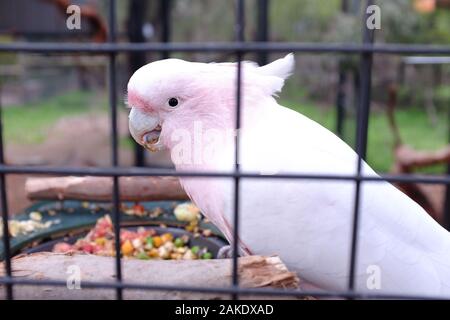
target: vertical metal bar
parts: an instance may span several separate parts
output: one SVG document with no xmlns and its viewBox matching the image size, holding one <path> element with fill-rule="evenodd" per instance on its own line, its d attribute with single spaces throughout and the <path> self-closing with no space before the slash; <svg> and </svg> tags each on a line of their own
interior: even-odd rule
<svg viewBox="0 0 450 320">
<path fill-rule="evenodd" d="M 169 0 L 160 0 L 160 7 L 161 29 L 161 37 L 160 41 L 164 43 L 166 43 L 170 42 L 171 26 L 171 18 L 170 11 L 171 1 Z M 166 59 L 170 57 L 170 52 L 166 51 L 162 51 L 161 57 L 162 59 Z"/>
<path fill-rule="evenodd" d="M 345 90 L 345 86 L 347 79 L 345 70 L 344 65 L 344 58 L 340 56 L 338 67 L 339 71 L 338 78 L 338 84 L 336 100 L 336 132 L 339 137 L 343 138 L 344 134 L 345 108 L 346 101 Z M 344 13 L 348 13 L 349 6 L 348 4 L 348 0 L 342 0 L 341 7 L 341 11 Z"/>
<path fill-rule="evenodd" d="M 450 185 L 446 185 L 445 188 L 445 193 L 444 208 L 443 225 L 446 229 L 450 231 Z M 447 122 L 449 138 L 448 138 L 450 141 L 450 110 L 447 110 Z M 450 176 L 450 164 L 448 164 L 446 170 L 446 174 Z"/>
<path fill-rule="evenodd" d="M 343 138 L 344 136 L 345 108 L 346 100 L 345 89 L 346 79 L 347 79 L 345 71 L 343 67 L 343 62 L 339 61 L 338 87 L 336 99 L 336 132 L 339 137 Z"/>
<path fill-rule="evenodd" d="M 350 0 L 342 0 L 341 4 L 341 8 L 342 12 L 347 13 L 349 12 L 349 5 L 348 1 Z"/>
<path fill-rule="evenodd" d="M 258 0 L 257 5 L 257 20 L 256 37 L 256 41 L 261 42 L 267 42 L 269 38 L 269 18 L 268 20 L 269 12 L 269 0 Z M 259 65 L 264 65 L 268 63 L 268 53 L 265 51 L 258 52 L 257 61 Z"/>
<path fill-rule="evenodd" d="M 143 28 L 147 4 L 146 0 L 130 0 L 128 7 L 128 37 L 130 42 L 137 43 L 141 43 L 145 42 L 143 34 Z M 146 52 L 129 52 L 128 56 L 129 62 L 129 78 L 138 69 L 146 63 Z M 138 167 L 143 167 L 145 163 L 145 155 L 144 148 L 137 143 L 132 139 L 134 146 L 134 164 Z"/>
<path fill-rule="evenodd" d="M 118 166 L 118 150 L 117 115 L 116 75 L 116 52 L 111 52 L 109 56 L 109 98 L 111 117 L 111 158 L 112 166 L 114 167 Z M 116 258 L 115 256 L 116 268 L 116 277 L 118 282 L 122 281 L 121 255 L 120 244 L 120 226 L 119 181 L 117 176 L 113 176 L 113 203 L 112 212 L 114 224 L 115 244 Z M 109 42 L 113 44 L 116 40 L 116 31 L 115 27 L 116 23 L 116 4 L 115 0 L 110 0 L 109 7 Z M 116 296 L 118 300 L 123 299 L 122 288 L 116 288 Z"/>
<path fill-rule="evenodd" d="M 450 185 L 448 184 L 446 185 L 445 186 L 445 197 L 444 204 L 443 221 L 443 225 L 446 229 L 450 231 Z M 435 65 L 434 68 L 433 86 L 436 87 L 440 85 L 441 83 L 442 77 L 441 70 L 438 65 Z M 447 111 L 447 122 L 448 138 L 450 142 L 450 111 L 448 108 Z M 446 169 L 446 174 L 450 176 L 450 164 L 447 164 Z"/>
<path fill-rule="evenodd" d="M 6 189 L 6 175 L 2 173 L 0 175 L 0 189 L 1 211 L 2 222 L 3 236 L 4 253 L 5 259 L 4 265 L 5 271 L 7 277 L 12 277 L 11 257 L 10 244 L 10 240 L 8 218 L 8 207 Z M 1 82 L 0 85 L 0 164 L 3 165 L 4 163 L 4 154 L 3 131 L 2 105 L 1 103 Z M 13 284 L 7 283 L 5 287 L 6 293 L 6 297 L 9 301 L 13 299 Z"/>
<path fill-rule="evenodd" d="M 233 240 L 232 244 L 233 252 L 232 266 L 233 270 L 232 279 L 232 285 L 238 287 L 239 285 L 238 262 L 239 234 L 239 200 L 240 180 L 238 175 L 234 179 L 234 210 L 233 233 Z M 235 159 L 235 168 L 236 172 L 239 172 L 239 150 L 240 146 L 239 131 L 241 124 L 241 104 L 242 90 L 241 86 L 242 80 L 242 51 L 236 52 L 237 62 L 236 95 L 236 105 L 235 126 L 236 132 Z M 244 23 L 245 5 L 243 0 L 237 0 L 236 18 L 235 31 L 236 35 L 235 37 L 237 41 L 244 41 Z M 232 295 L 232 299 L 237 300 L 240 296 L 236 293 Z"/>
<path fill-rule="evenodd" d="M 358 155 L 357 164 L 357 174 L 361 174 L 363 161 L 366 156 L 370 107 L 371 95 L 371 79 L 373 54 L 370 52 L 366 52 L 361 55 L 360 70 L 360 77 L 361 81 L 359 106 L 357 112 L 356 151 Z M 352 231 L 351 253 L 348 288 L 352 292 L 355 288 L 355 276 L 357 265 L 358 233 L 360 209 L 361 185 L 360 179 L 355 181 L 356 186 L 354 204 L 354 209 Z M 368 17 L 367 10 L 364 11 L 363 18 L 363 42 L 367 44 L 373 43 L 374 38 L 374 34 L 373 30 L 368 29 L 366 22 Z M 373 0 L 367 0 L 366 8 L 373 4 Z"/>
</svg>

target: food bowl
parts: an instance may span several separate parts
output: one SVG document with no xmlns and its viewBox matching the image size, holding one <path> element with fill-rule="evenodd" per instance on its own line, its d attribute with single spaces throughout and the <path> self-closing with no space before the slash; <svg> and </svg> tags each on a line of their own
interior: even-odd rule
<svg viewBox="0 0 450 320">
<path fill-rule="evenodd" d="M 21 213 L 14 216 L 14 220 L 21 221 L 27 220 L 34 216 L 38 216 L 42 224 L 52 222 L 48 228 L 39 229 L 23 234 L 18 235 L 10 238 L 10 251 L 12 255 L 35 252 L 50 251 L 56 243 L 65 241 L 74 243 L 78 239 L 86 234 L 96 223 L 99 218 L 107 214 L 111 214 L 111 204 L 102 202 L 86 202 L 70 200 L 64 201 L 41 201 L 29 207 Z M 158 232 L 173 232 L 175 236 L 189 234 L 185 229 L 188 223 L 177 220 L 174 214 L 174 208 L 184 202 L 176 201 L 153 201 L 140 203 L 139 206 L 144 208 L 148 215 L 135 215 L 125 208 L 131 208 L 136 204 L 124 201 L 120 212 L 122 229 L 132 229 L 140 226 L 153 228 Z M 214 225 L 202 218 L 197 225 L 202 230 L 210 230 L 210 234 L 207 238 L 201 234 L 196 238 L 190 237 L 192 244 L 206 247 L 215 257 L 219 248 L 228 244 L 224 237 Z M 3 242 L 0 242 L 0 261 L 4 258 Z M 162 229 L 161 225 L 168 226 Z"/>
<path fill-rule="evenodd" d="M 213 257 L 217 257 L 218 251 L 224 246 L 229 244 L 219 237 L 213 236 L 205 237 L 201 236 L 197 237 L 193 237 L 192 233 L 180 228 L 168 227 L 152 227 L 152 229 L 156 231 L 157 234 L 170 233 L 175 237 L 189 236 L 189 247 L 197 246 L 203 248 L 207 248 Z M 84 232 L 80 234 L 75 236 L 69 236 L 63 237 L 42 243 L 33 247 L 26 249 L 22 250 L 22 252 L 27 254 L 41 252 L 46 252 L 53 251 L 54 246 L 59 243 L 63 242 L 73 244 L 79 239 L 85 236 L 88 233 Z M 123 227 L 122 229 L 133 231 L 136 231 L 138 227 Z"/>
</svg>

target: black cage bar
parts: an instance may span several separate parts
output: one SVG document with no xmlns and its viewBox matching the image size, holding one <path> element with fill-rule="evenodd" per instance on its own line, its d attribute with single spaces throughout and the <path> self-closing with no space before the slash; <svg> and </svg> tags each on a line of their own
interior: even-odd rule
<svg viewBox="0 0 450 320">
<path fill-rule="evenodd" d="M 415 299 L 434 298 L 417 296 L 361 293 L 355 290 L 354 276 L 357 259 L 358 221 L 361 184 L 365 181 L 381 181 L 419 183 L 437 183 L 450 185 L 450 175 L 439 176 L 401 175 L 362 176 L 361 167 L 367 145 L 367 134 L 371 93 L 371 83 L 372 61 L 374 54 L 419 54 L 450 55 L 450 46 L 387 44 L 373 44 L 373 30 L 369 30 L 363 22 L 363 44 L 332 43 L 288 43 L 266 42 L 246 42 L 244 38 L 245 12 L 245 0 L 236 0 L 235 41 L 226 43 L 168 43 L 168 34 L 158 43 L 116 43 L 116 21 L 115 0 L 109 0 L 109 35 L 107 43 L 99 44 L 51 43 L 22 43 L 0 44 L 0 52 L 44 53 L 49 54 L 69 54 L 78 53 L 104 55 L 109 59 L 108 82 L 111 128 L 111 167 L 103 168 L 85 168 L 5 165 L 3 150 L 2 119 L 0 113 L 0 192 L 3 239 L 5 251 L 5 276 L 0 278 L 0 283 L 5 285 L 7 299 L 13 299 L 13 285 L 38 285 L 67 286 L 65 281 L 33 281 L 12 277 L 11 267 L 10 238 L 8 227 L 8 209 L 6 193 L 5 174 L 89 175 L 113 177 L 113 209 L 114 231 L 116 239 L 116 270 L 117 282 L 83 282 L 83 287 L 116 289 L 118 299 L 122 299 L 124 289 L 147 290 L 160 290 L 230 294 L 232 298 L 237 298 L 241 295 L 271 295 L 305 297 L 303 296 L 357 298 L 402 298 Z M 306 174 L 285 174 L 267 175 L 256 173 L 239 171 L 239 140 L 236 138 L 235 159 L 235 171 L 230 173 L 208 172 L 177 172 L 171 169 L 143 168 L 132 167 L 128 168 L 118 167 L 117 108 L 116 85 L 116 56 L 121 53 L 157 51 L 165 56 L 173 52 L 227 52 L 235 54 L 237 62 L 236 99 L 236 129 L 240 128 L 240 108 L 242 91 L 241 84 L 243 55 L 247 53 L 259 53 L 262 60 L 266 54 L 277 52 L 330 53 L 356 54 L 360 56 L 360 72 L 361 84 L 357 120 L 356 143 L 356 151 L 358 155 L 357 170 L 354 175 Z M 254 179 L 275 179 L 338 180 L 354 181 L 356 185 L 352 234 L 351 259 L 350 264 L 348 290 L 331 292 L 270 289 L 249 289 L 239 287 L 238 261 L 239 209 L 239 182 L 241 178 Z M 233 272 L 232 281 L 229 287 L 217 288 L 133 284 L 122 281 L 120 245 L 120 217 L 119 176 L 138 176 L 217 177 L 226 177 L 233 178 L 235 183 L 234 201 L 233 242 L 232 240 L 233 256 L 232 262 Z M 161 1 L 161 9 L 167 17 L 170 17 L 168 1 Z M 264 0 L 256 3 L 263 6 L 260 10 L 267 11 L 268 0 Z M 367 0 L 364 8 L 372 4 L 373 0 Z M 267 17 L 267 12 L 260 15 L 260 20 Z"/>
</svg>

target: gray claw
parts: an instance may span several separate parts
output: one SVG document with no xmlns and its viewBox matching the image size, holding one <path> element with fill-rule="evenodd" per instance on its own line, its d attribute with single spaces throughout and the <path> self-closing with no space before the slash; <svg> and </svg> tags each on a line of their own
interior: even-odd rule
<svg viewBox="0 0 450 320">
<path fill-rule="evenodd" d="M 226 245 L 228 246 L 221 247 L 218 252 L 217 254 L 217 258 L 220 259 L 231 259 L 233 256 L 233 250 L 231 246 L 232 245 Z"/>
</svg>

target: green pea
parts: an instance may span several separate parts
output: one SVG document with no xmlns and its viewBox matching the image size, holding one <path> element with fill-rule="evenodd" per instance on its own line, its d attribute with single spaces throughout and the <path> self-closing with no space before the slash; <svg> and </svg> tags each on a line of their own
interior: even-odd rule
<svg viewBox="0 0 450 320">
<path fill-rule="evenodd" d="M 180 238 L 176 238 L 174 242 L 174 245 L 179 248 L 180 247 L 184 246 L 184 241 Z"/>
<path fill-rule="evenodd" d="M 206 252 L 200 257 L 203 259 L 212 259 L 212 253 L 208 252 Z"/>
<path fill-rule="evenodd" d="M 191 249 L 191 251 L 192 253 L 197 254 L 199 252 L 200 248 L 199 246 L 193 246 Z"/>
<path fill-rule="evenodd" d="M 142 252 L 140 252 L 137 256 L 138 259 L 148 260 L 149 258 L 149 257 L 146 253 Z"/>
<path fill-rule="evenodd" d="M 153 246 L 153 238 L 151 237 L 147 237 L 146 240 L 146 244 L 150 246 Z"/>
</svg>

